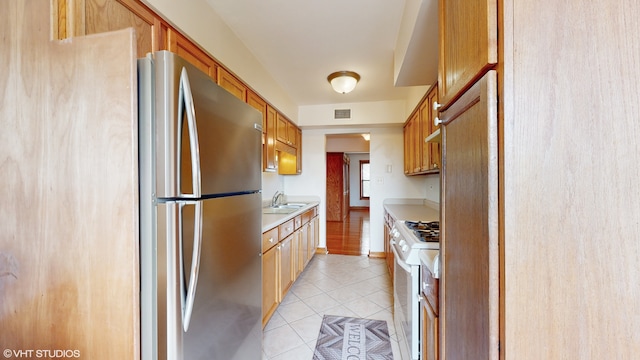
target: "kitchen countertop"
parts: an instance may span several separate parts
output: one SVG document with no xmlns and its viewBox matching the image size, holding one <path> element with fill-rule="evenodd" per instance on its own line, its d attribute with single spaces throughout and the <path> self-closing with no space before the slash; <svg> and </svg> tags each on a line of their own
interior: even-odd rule
<svg viewBox="0 0 640 360">
<path fill-rule="evenodd" d="M 265 232 L 283 223 L 300 215 L 315 206 L 319 205 L 319 201 L 295 201 L 297 202 L 306 203 L 307 205 L 303 207 L 292 213 L 286 214 L 262 214 L 262 232 Z"/>
<path fill-rule="evenodd" d="M 386 199 L 383 204 L 387 212 L 396 220 L 423 221 L 439 221 L 440 217 L 440 211 L 439 204 L 428 200 L 416 199 Z"/>
<path fill-rule="evenodd" d="M 421 264 L 425 264 L 435 279 L 440 278 L 439 254 L 439 250 L 421 250 L 419 256 Z"/>
</svg>

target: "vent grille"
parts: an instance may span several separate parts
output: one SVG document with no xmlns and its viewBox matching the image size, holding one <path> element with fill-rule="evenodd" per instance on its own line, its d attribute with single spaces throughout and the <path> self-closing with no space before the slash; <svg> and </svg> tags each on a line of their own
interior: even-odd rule
<svg viewBox="0 0 640 360">
<path fill-rule="evenodd" d="M 351 109 L 335 109 L 334 112 L 334 119 L 350 119 L 351 117 Z"/>
</svg>

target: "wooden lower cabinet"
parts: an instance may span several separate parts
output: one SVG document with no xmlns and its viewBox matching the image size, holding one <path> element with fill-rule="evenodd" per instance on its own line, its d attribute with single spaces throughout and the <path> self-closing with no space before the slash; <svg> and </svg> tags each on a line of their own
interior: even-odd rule
<svg viewBox="0 0 640 360">
<path fill-rule="evenodd" d="M 264 327 L 269 319 L 275 311 L 279 303 L 279 293 L 277 277 L 279 267 L 279 263 L 278 259 L 280 254 L 280 246 L 275 246 L 262 254 L 262 276 L 263 280 L 262 299 L 262 326 Z"/>
<path fill-rule="evenodd" d="M 280 285 L 280 291 L 279 298 L 282 299 L 293 284 L 294 280 L 294 266 L 295 262 L 294 257 L 294 244 L 293 246 L 294 235 L 291 235 L 280 242 L 280 251 L 279 255 L 280 259 L 280 267 L 279 271 Z"/>
<path fill-rule="evenodd" d="M 312 221 L 313 221 L 314 227 L 313 244 L 313 248 L 311 249 L 312 253 L 315 253 L 319 246 L 319 241 L 320 237 L 319 232 L 320 225 L 319 220 L 320 222 L 319 217 L 316 216 Z"/>
<path fill-rule="evenodd" d="M 262 274 L 262 311 L 263 319 L 261 325 L 265 326 L 275 311 L 278 305 L 286 295 L 297 278 L 304 270 L 306 266 L 314 255 L 319 243 L 319 220 L 316 206 L 303 214 L 285 222 L 263 233 Z"/>
<path fill-rule="evenodd" d="M 422 323 L 422 360 L 438 360 L 438 340 L 438 318 L 434 311 L 431 307 L 425 297 L 421 301 L 421 309 L 423 322 Z"/>
</svg>

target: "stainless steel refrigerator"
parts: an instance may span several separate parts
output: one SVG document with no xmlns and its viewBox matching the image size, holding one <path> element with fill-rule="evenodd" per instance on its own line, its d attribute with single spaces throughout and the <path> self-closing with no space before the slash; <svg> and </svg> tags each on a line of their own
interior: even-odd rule
<svg viewBox="0 0 640 360">
<path fill-rule="evenodd" d="M 141 359 L 232 360 L 260 359 L 262 355 L 261 306 L 261 114 L 214 83 L 210 77 L 173 53 L 160 51 L 138 60 L 139 114 L 141 317 Z"/>
</svg>

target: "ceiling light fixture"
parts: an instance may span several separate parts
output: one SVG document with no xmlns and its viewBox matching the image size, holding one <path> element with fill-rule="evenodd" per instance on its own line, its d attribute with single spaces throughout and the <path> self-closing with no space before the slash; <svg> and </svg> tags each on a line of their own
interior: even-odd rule
<svg viewBox="0 0 640 360">
<path fill-rule="evenodd" d="M 359 74 L 351 71 L 338 71 L 330 74 L 327 78 L 331 85 L 334 90 L 339 93 L 345 94 L 351 92 L 355 87 L 360 78 Z"/>
</svg>

